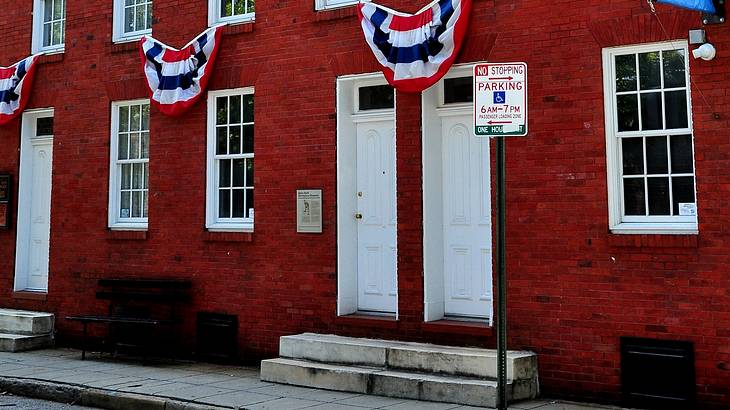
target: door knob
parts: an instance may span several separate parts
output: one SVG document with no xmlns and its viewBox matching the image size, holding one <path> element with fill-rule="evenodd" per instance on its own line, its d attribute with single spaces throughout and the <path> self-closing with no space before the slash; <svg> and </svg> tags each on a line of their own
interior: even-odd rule
<svg viewBox="0 0 730 410">
<path fill-rule="evenodd" d="M 361 220 L 362 218 L 363 220 L 363 215 L 360 213 L 356 213 L 355 215 L 355 219 Z"/>
</svg>

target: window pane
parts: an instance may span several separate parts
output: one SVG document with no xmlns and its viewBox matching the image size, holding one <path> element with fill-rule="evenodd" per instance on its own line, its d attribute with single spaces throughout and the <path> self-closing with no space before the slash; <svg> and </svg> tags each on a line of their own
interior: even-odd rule
<svg viewBox="0 0 730 410">
<path fill-rule="evenodd" d="M 253 187 L 254 185 L 254 179 L 253 181 L 254 173 L 254 158 L 250 158 L 246 160 L 246 186 L 249 187 Z"/>
<path fill-rule="evenodd" d="M 672 136 L 670 141 L 671 155 L 671 163 L 672 173 L 691 173 L 694 171 L 693 164 L 693 158 L 692 139 L 691 135 L 683 135 L 679 136 Z"/>
<path fill-rule="evenodd" d="M 641 94 L 642 116 L 642 130 L 655 130 L 663 128 L 661 93 L 647 93 Z"/>
<path fill-rule="evenodd" d="M 139 191 L 133 191 L 132 194 L 132 217 L 135 218 L 140 218 L 142 215 L 142 193 Z"/>
<path fill-rule="evenodd" d="M 625 95 L 617 96 L 617 106 L 618 128 L 618 132 L 631 131 L 639 131 L 638 104 L 638 100 L 637 95 L 633 94 L 631 95 Z"/>
<path fill-rule="evenodd" d="M 119 109 L 119 130 L 120 132 L 124 132 L 129 131 L 129 107 L 127 106 L 120 106 Z"/>
<path fill-rule="evenodd" d="M 51 40 L 51 24 L 44 24 L 43 27 L 43 47 L 52 45 Z"/>
<path fill-rule="evenodd" d="M 243 128 L 243 149 L 242 151 L 244 154 L 249 153 L 249 154 L 254 152 L 254 125 L 244 125 Z"/>
<path fill-rule="evenodd" d="M 369 110 L 394 108 L 394 89 L 388 85 L 383 85 L 379 86 L 359 87 L 359 110 Z"/>
<path fill-rule="evenodd" d="M 132 173 L 133 171 L 132 180 L 132 189 L 143 189 L 144 183 L 144 168 L 142 163 L 132 164 Z"/>
<path fill-rule="evenodd" d="M 124 21 L 125 21 L 124 26 L 124 32 L 126 33 L 133 32 L 134 30 L 134 8 L 132 7 L 128 7 L 130 8 L 125 8 L 124 13 L 125 14 Z"/>
<path fill-rule="evenodd" d="M 649 215 L 670 215 L 669 179 L 668 177 L 660 177 L 658 178 L 648 178 L 649 211 Z"/>
<path fill-rule="evenodd" d="M 672 189 L 673 201 L 674 215 L 679 215 L 679 203 L 695 203 L 694 181 L 694 177 L 676 177 L 672 179 Z"/>
<path fill-rule="evenodd" d="M 241 126 L 238 125 L 234 126 L 229 126 L 229 138 L 230 142 L 229 147 L 229 154 L 241 154 Z"/>
<path fill-rule="evenodd" d="M 452 78 L 444 80 L 443 87 L 444 85 L 444 104 L 463 103 L 468 103 L 473 101 L 473 77 L 462 77 L 458 78 Z"/>
<path fill-rule="evenodd" d="M 616 88 L 618 92 L 632 91 L 636 91 L 637 87 L 636 62 L 636 58 L 634 54 L 628 55 L 616 56 L 615 60 L 616 66 Z"/>
<path fill-rule="evenodd" d="M 141 127 L 143 131 L 148 131 L 149 129 L 150 106 L 149 104 L 148 104 L 143 104 L 142 107 L 142 127 Z"/>
<path fill-rule="evenodd" d="M 245 13 L 245 0 L 234 0 L 234 14 L 236 15 L 240 15 Z"/>
<path fill-rule="evenodd" d="M 42 117 L 37 119 L 36 124 L 36 136 L 49 136 L 53 135 L 54 117 Z"/>
<path fill-rule="evenodd" d="M 253 95 L 244 95 L 244 111 L 243 122 L 249 123 L 254 121 L 254 100 Z"/>
<path fill-rule="evenodd" d="M 225 160 L 219 160 L 219 187 L 231 187 L 231 162 L 230 158 Z"/>
<path fill-rule="evenodd" d="M 686 92 L 684 89 L 680 91 L 665 92 L 666 114 L 667 129 L 688 128 L 688 122 Z"/>
<path fill-rule="evenodd" d="M 146 7 L 146 23 L 144 28 L 146 29 L 150 29 L 151 28 L 152 20 L 152 3 L 148 3 Z"/>
<path fill-rule="evenodd" d="M 149 176 L 149 165 L 148 163 L 144 163 L 144 184 L 143 188 L 146 189 L 148 189 Z"/>
<path fill-rule="evenodd" d="M 661 87 L 660 61 L 659 52 L 652 52 L 648 53 L 643 53 L 639 54 L 639 63 L 640 85 L 641 90 L 657 89 Z"/>
<path fill-rule="evenodd" d="M 51 45 L 59 45 L 63 43 L 63 23 L 61 22 L 54 22 L 52 28 L 52 36 Z"/>
<path fill-rule="evenodd" d="M 230 98 L 229 121 L 230 124 L 241 124 L 241 96 L 239 95 L 229 97 Z"/>
<path fill-rule="evenodd" d="M 244 187 L 244 175 L 245 159 L 235 159 L 232 164 L 233 166 L 233 187 Z"/>
<path fill-rule="evenodd" d="M 253 218 L 254 200 L 254 190 L 252 189 L 247 189 L 246 192 L 246 204 L 245 208 L 247 213 L 247 217 L 249 218 Z"/>
<path fill-rule="evenodd" d="M 219 192 L 219 218 L 230 218 L 230 189 L 220 189 Z"/>
<path fill-rule="evenodd" d="M 643 138 L 622 138 L 623 175 L 639 175 L 644 173 Z"/>
<path fill-rule="evenodd" d="M 141 105 L 131 105 L 130 108 L 130 131 L 139 131 L 141 122 Z"/>
<path fill-rule="evenodd" d="M 664 51 L 663 54 L 664 82 L 664 88 L 683 87 L 686 85 L 685 60 L 684 50 L 673 50 L 669 51 Z"/>
<path fill-rule="evenodd" d="M 629 216 L 646 216 L 645 200 L 644 178 L 624 178 L 624 200 L 625 214 Z"/>
<path fill-rule="evenodd" d="M 148 217 L 148 194 L 147 192 L 143 192 L 143 217 L 146 218 Z"/>
<path fill-rule="evenodd" d="M 228 97 L 218 97 L 216 104 L 217 111 L 216 116 L 216 124 L 219 125 L 227 124 L 228 114 Z"/>
<path fill-rule="evenodd" d="M 65 0 L 56 0 L 54 1 L 54 5 L 53 16 L 54 20 L 58 20 L 63 18 L 64 16 L 64 4 Z"/>
<path fill-rule="evenodd" d="M 149 134 L 148 132 L 144 132 L 140 134 L 141 136 L 141 158 L 148 159 L 149 157 Z"/>
<path fill-rule="evenodd" d="M 216 132 L 217 130 L 217 134 L 216 155 L 224 155 L 228 154 L 227 148 L 228 138 L 227 129 L 226 125 L 221 127 L 217 127 Z"/>
<path fill-rule="evenodd" d="M 145 20 L 146 10 L 144 6 L 139 6 L 135 8 L 136 19 L 135 26 L 135 31 L 143 30 L 145 27 Z"/>
<path fill-rule="evenodd" d="M 244 211 L 244 205 L 245 207 L 244 198 L 244 189 L 237 189 L 233 191 L 233 209 L 232 218 L 245 218 Z"/>
<path fill-rule="evenodd" d="M 140 156 L 140 138 L 139 133 L 134 133 L 130 134 L 130 144 L 129 159 L 138 159 Z"/>
<path fill-rule="evenodd" d="M 52 20 L 53 12 L 53 0 L 44 0 L 43 3 L 43 21 L 45 22 L 49 22 Z"/>
<path fill-rule="evenodd" d="M 248 5 L 247 10 L 248 13 L 252 13 L 255 12 L 255 0 L 247 0 Z"/>
<path fill-rule="evenodd" d="M 118 139 L 118 159 L 120 160 L 124 160 L 128 159 L 128 134 L 124 133 L 125 134 L 119 134 Z"/>
<path fill-rule="evenodd" d="M 233 0 L 220 0 L 221 9 L 220 12 L 222 17 L 231 16 L 233 15 Z"/>
<path fill-rule="evenodd" d="M 121 195 L 120 218 L 128 218 L 131 216 L 130 193 L 131 192 L 122 192 Z"/>
<path fill-rule="evenodd" d="M 668 162 L 667 139 L 664 135 L 659 137 L 646 137 L 646 144 L 647 166 L 647 174 L 665 174 L 669 172 L 668 167 Z"/>
<path fill-rule="evenodd" d="M 121 166 L 122 170 L 121 181 L 121 189 L 130 189 L 131 187 L 131 170 L 132 164 L 122 164 Z"/>
</svg>

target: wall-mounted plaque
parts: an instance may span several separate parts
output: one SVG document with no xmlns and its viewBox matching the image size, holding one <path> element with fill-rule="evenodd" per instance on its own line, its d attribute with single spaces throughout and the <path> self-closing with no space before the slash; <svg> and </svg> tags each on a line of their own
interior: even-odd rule
<svg viewBox="0 0 730 410">
<path fill-rule="evenodd" d="M 297 233 L 322 233 L 322 189 L 314 190 L 297 190 Z"/>
<path fill-rule="evenodd" d="M 12 180 L 11 175 L 7 174 L 0 174 L 0 228 L 8 228 L 10 224 L 11 202 Z"/>
</svg>

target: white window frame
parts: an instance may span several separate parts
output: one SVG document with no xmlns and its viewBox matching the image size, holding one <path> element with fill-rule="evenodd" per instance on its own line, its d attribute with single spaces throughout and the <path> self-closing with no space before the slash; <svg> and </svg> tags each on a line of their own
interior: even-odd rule
<svg viewBox="0 0 730 410">
<path fill-rule="evenodd" d="M 698 203 L 696 185 L 696 161 L 694 161 L 694 140 L 689 63 L 690 56 L 687 41 L 673 41 L 603 49 L 603 67 L 605 124 L 609 218 L 609 226 L 612 233 L 621 234 L 698 234 L 697 217 L 675 216 L 624 216 L 622 180 L 622 156 L 620 139 L 624 137 L 644 137 L 674 135 L 692 135 L 692 140 L 695 183 L 695 201 Z M 685 53 L 688 127 L 680 129 L 667 129 L 651 131 L 634 131 L 618 132 L 618 120 L 615 110 L 616 103 L 615 56 L 620 55 L 672 50 L 683 49 Z"/>
<path fill-rule="evenodd" d="M 208 0 L 208 22 L 210 27 L 222 23 L 228 23 L 232 24 L 254 22 L 255 20 L 255 12 L 246 13 L 241 15 L 227 16 L 225 17 L 220 15 L 220 4 L 222 0 Z"/>
<path fill-rule="evenodd" d="M 114 0 L 113 29 L 112 41 L 116 43 L 134 41 L 152 33 L 152 28 L 134 31 L 125 33 L 125 0 Z M 148 1 L 152 2 L 154 1 L 150 0 Z"/>
<path fill-rule="evenodd" d="M 337 0 L 315 0 L 315 10 L 325 10 L 341 8 L 352 6 L 357 4 L 359 2 L 356 0 L 348 0 L 341 2 L 337 2 Z M 369 0 L 366 0 L 362 2 L 369 2 Z"/>
<path fill-rule="evenodd" d="M 48 46 L 43 45 L 44 8 L 44 2 L 47 0 L 33 0 L 33 19 L 32 42 L 32 52 L 35 53 L 44 52 L 48 54 L 64 52 L 65 47 L 66 25 L 67 0 L 64 0 L 64 15 L 62 19 L 64 25 L 63 30 L 64 42 L 60 44 Z"/>
<path fill-rule="evenodd" d="M 213 232 L 253 232 L 254 228 L 254 218 L 226 218 L 222 221 L 218 217 L 218 169 L 216 161 L 216 99 L 219 97 L 237 95 L 254 95 L 254 87 L 245 87 L 241 88 L 213 91 L 208 92 L 207 117 L 207 143 L 206 176 L 206 230 Z M 255 150 L 253 154 L 241 154 L 241 157 L 254 159 L 255 155 Z M 254 118 L 254 136 L 255 134 L 255 116 Z"/>
<path fill-rule="evenodd" d="M 138 100 L 116 101 L 111 103 L 111 130 L 110 145 L 109 190 L 108 227 L 113 230 L 147 231 L 148 227 L 148 217 L 138 218 L 120 218 L 119 215 L 121 197 L 120 188 L 120 180 L 121 176 L 118 167 L 118 148 L 119 126 L 119 107 L 145 104 L 150 104 L 150 99 L 136 99 Z M 149 163 L 149 157 L 145 160 L 139 161 Z M 149 182 L 148 184 L 148 205 L 149 203 Z"/>
</svg>

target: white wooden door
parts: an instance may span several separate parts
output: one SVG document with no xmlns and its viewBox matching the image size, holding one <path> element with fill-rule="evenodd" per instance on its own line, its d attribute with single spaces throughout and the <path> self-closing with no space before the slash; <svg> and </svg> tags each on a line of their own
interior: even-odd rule
<svg viewBox="0 0 730 410">
<path fill-rule="evenodd" d="M 357 202 L 358 258 L 357 265 L 358 287 L 358 310 L 394 313 L 397 307 L 396 252 L 396 190 L 394 121 L 390 120 L 361 122 L 357 124 Z"/>
<path fill-rule="evenodd" d="M 471 115 L 459 116 L 442 116 L 443 160 L 444 266 L 445 314 L 451 316 L 478 317 L 491 317 L 492 309 L 492 248 L 489 139 L 475 137 L 470 130 Z"/>
<path fill-rule="evenodd" d="M 49 256 L 51 204 L 51 185 L 53 150 L 53 139 L 51 135 L 37 135 L 37 130 L 35 126 L 24 126 L 24 132 L 21 150 L 21 161 L 19 187 L 19 202 L 16 268 L 16 290 L 23 290 L 43 292 L 48 292 Z M 35 122 L 36 116 L 28 116 L 26 120 Z"/>
</svg>

